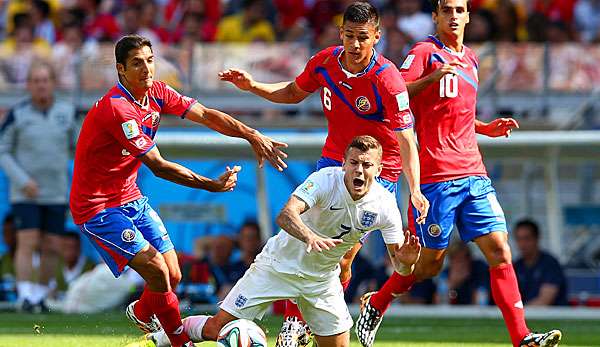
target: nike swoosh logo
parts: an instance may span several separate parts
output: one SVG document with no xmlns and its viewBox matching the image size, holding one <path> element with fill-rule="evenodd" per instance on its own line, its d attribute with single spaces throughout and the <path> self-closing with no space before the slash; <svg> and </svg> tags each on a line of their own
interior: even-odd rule
<svg viewBox="0 0 600 347">
<path fill-rule="evenodd" d="M 337 207 L 331 206 L 329 209 L 333 211 L 340 210 L 344 209 L 342 208 L 344 207 Z"/>
<path fill-rule="evenodd" d="M 342 223 L 340 226 L 340 228 L 346 231 L 350 231 L 351 229 L 351 227 L 343 225 Z"/>
</svg>

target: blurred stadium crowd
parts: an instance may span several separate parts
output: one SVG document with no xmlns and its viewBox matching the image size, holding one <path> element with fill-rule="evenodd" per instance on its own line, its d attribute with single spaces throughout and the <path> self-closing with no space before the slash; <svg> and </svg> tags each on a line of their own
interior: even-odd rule
<svg viewBox="0 0 600 347">
<path fill-rule="evenodd" d="M 72 52 L 92 53 L 104 42 L 113 42 L 123 34 L 137 33 L 149 38 L 155 43 L 162 43 L 167 49 L 176 47 L 189 53 L 197 43 L 284 42 L 301 42 L 313 51 L 339 43 L 338 25 L 343 11 L 350 0 L 163 0 L 149 1 L 127 0 L 35 0 L 31 1 L 2 1 L 0 20 L 0 59 L 6 82 L 22 88 L 28 63 L 34 56 L 51 57 L 59 69 L 60 85 L 64 90 L 73 88 L 77 78 L 73 70 Z M 472 0 L 471 24 L 467 26 L 466 40 L 471 43 L 496 42 L 598 42 L 600 38 L 600 0 Z M 429 0 L 375 0 L 374 3 L 382 12 L 381 28 L 384 34 L 377 48 L 396 63 L 400 63 L 411 44 L 433 33 Z M 178 58 L 182 70 L 186 69 L 185 62 Z"/>
</svg>

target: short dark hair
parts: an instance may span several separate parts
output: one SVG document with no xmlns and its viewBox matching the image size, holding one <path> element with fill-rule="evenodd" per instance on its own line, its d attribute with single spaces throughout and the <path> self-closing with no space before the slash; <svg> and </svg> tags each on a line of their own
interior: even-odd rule
<svg viewBox="0 0 600 347">
<path fill-rule="evenodd" d="M 349 22 L 358 23 L 373 23 L 377 29 L 379 26 L 379 14 L 377 10 L 373 5 L 368 2 L 364 1 L 357 1 L 348 6 L 345 11 L 343 17 L 343 23 Z"/>
<path fill-rule="evenodd" d="M 142 36 L 133 34 L 122 37 L 116 44 L 115 47 L 115 54 L 116 62 L 125 66 L 126 66 L 126 61 L 128 57 L 130 51 L 134 49 L 139 49 L 148 46 L 152 51 L 152 44 L 150 40 Z"/>
<path fill-rule="evenodd" d="M 522 219 L 516 223 L 514 230 L 518 230 L 519 228 L 523 228 L 527 229 L 532 233 L 536 240 L 539 239 L 539 228 L 538 224 L 534 221 L 530 219 Z"/>
<path fill-rule="evenodd" d="M 437 13 L 438 9 L 439 9 L 440 3 L 442 3 L 443 0 L 430 0 L 431 7 L 433 12 Z M 470 5 L 470 0 L 466 0 L 467 4 L 467 11 L 469 11 L 471 10 Z"/>
<path fill-rule="evenodd" d="M 42 61 L 38 61 L 30 66 L 27 73 L 27 81 L 30 81 L 33 75 L 34 71 L 36 71 L 42 69 L 46 69 L 50 75 L 50 79 L 54 82 L 56 82 L 56 73 L 54 68 L 49 62 L 41 60 Z"/>
<path fill-rule="evenodd" d="M 352 141 L 347 147 L 344 154 L 345 159 L 351 148 L 356 148 L 362 152 L 366 152 L 372 149 L 377 149 L 379 159 L 381 160 L 382 154 L 382 147 L 378 140 L 371 136 L 367 135 L 362 135 L 360 136 L 354 137 Z"/>
</svg>

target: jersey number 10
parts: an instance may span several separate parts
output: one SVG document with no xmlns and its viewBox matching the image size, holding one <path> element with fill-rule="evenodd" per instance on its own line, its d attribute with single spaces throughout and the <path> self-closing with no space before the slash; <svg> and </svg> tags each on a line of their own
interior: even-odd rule
<svg viewBox="0 0 600 347">
<path fill-rule="evenodd" d="M 444 97 L 453 98 L 458 95 L 458 76 L 451 74 L 446 74 L 440 81 L 439 97 Z"/>
</svg>

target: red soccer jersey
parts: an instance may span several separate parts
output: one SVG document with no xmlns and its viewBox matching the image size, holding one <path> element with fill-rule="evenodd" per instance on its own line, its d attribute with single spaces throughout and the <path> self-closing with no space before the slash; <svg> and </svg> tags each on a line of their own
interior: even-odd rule
<svg viewBox="0 0 600 347">
<path fill-rule="evenodd" d="M 400 69 L 405 80 L 411 82 L 427 76 L 446 62 L 459 61 L 465 64 L 465 68 L 457 66 L 458 76 L 447 74 L 438 82 L 432 84 L 410 100 L 410 106 L 415 119 L 415 125 L 420 149 L 421 183 L 431 183 L 451 180 L 473 175 L 487 175 L 477 143 L 474 124 L 476 113 L 476 103 L 478 84 L 478 60 L 474 52 L 465 46 L 462 53 L 453 52 L 435 37 L 430 36 L 427 40 L 416 44 L 410 51 Z"/>
<path fill-rule="evenodd" d="M 146 104 L 142 105 L 134 100 L 131 94 L 119 83 L 100 99 L 89 111 L 83 123 L 76 148 L 72 186 L 70 196 L 70 206 L 75 224 L 82 224 L 104 209 L 119 206 L 135 200 L 142 196 L 136 183 L 137 175 L 141 162 L 138 158 L 155 146 L 153 139 L 160 122 L 160 113 L 174 114 L 183 117 L 196 101 L 180 94 L 162 82 L 155 81 L 149 91 Z"/>
<path fill-rule="evenodd" d="M 354 137 L 361 135 L 371 135 L 379 141 L 383 148 L 382 170 L 381 177 L 396 183 L 401 172 L 401 164 L 400 151 L 395 132 L 412 127 L 413 123 L 409 107 L 408 95 L 404 81 L 395 65 L 384 57 L 375 52 L 370 63 L 364 71 L 355 75 L 343 69 L 340 60 L 343 50 L 343 46 L 325 48 L 310 59 L 304 70 L 295 80 L 299 88 L 311 93 L 320 88 L 323 110 L 328 121 L 328 135 L 321 154 L 325 157 L 339 161 L 343 160 L 344 150 Z"/>
</svg>

